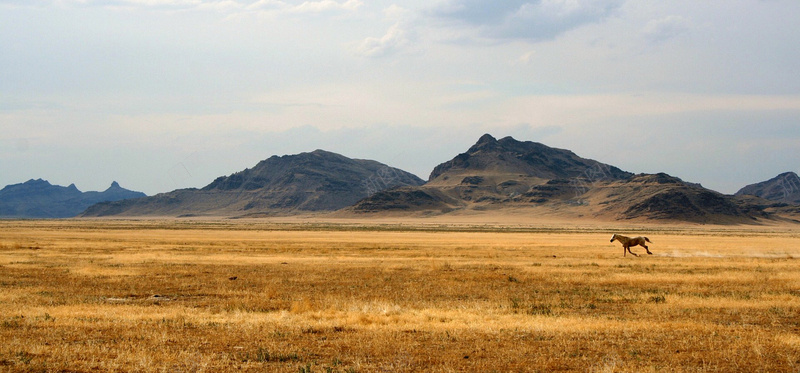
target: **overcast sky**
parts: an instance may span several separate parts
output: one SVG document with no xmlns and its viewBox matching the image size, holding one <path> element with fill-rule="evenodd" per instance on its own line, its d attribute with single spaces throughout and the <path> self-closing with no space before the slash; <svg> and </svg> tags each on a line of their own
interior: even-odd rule
<svg viewBox="0 0 800 373">
<path fill-rule="evenodd" d="M 433 167 L 468 149 L 483 133 L 539 142 L 638 173 L 665 172 L 725 193 L 800 167 L 800 1 L 794 0 L 605 0 L 505 0 L 412 0 L 404 2 L 357 0 L 0 0 L 0 187 L 40 177 L 60 186 L 75 183 L 80 190 L 105 190 L 115 179 L 124 187 L 153 194 L 185 187 L 202 187 L 217 177 L 245 169 L 268 157 L 324 149 L 355 158 L 374 159 L 427 178 Z"/>
</svg>

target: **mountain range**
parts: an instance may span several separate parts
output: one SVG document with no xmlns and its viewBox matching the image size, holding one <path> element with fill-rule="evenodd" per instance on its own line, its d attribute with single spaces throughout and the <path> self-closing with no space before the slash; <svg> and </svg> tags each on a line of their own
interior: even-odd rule
<svg viewBox="0 0 800 373">
<path fill-rule="evenodd" d="M 100 202 L 88 207 L 80 217 L 135 216 L 187 217 L 194 216 L 254 217 L 336 212 L 337 216 L 375 217 L 388 215 L 425 216 L 448 214 L 479 214 L 495 211 L 521 211 L 525 214 L 571 220 L 587 218 L 616 221 L 667 221 L 712 224 L 750 224 L 767 220 L 797 221 L 800 211 L 800 178 L 794 173 L 782 174 L 771 180 L 745 187 L 734 195 L 726 195 L 664 173 L 634 174 L 595 160 L 583 158 L 568 150 L 549 147 L 544 144 L 505 137 L 498 140 L 487 133 L 465 152 L 435 167 L 426 181 L 406 172 L 375 161 L 354 159 L 322 150 L 292 155 L 270 157 L 251 168 L 218 178 L 203 188 L 181 189 L 148 197 Z"/>
<path fill-rule="evenodd" d="M 89 208 L 82 216 L 87 217 L 116 216 L 224 216 L 253 217 L 273 215 L 283 215 L 336 210 L 349 206 L 378 191 L 403 186 L 422 185 L 424 181 L 412 174 L 373 160 L 352 159 L 338 154 L 321 150 L 294 155 L 274 156 L 260 162 L 252 168 L 226 176 L 220 177 L 201 189 L 183 189 L 139 199 L 100 203 Z"/>
<path fill-rule="evenodd" d="M 466 152 L 436 167 L 425 185 L 384 191 L 363 200 L 348 209 L 352 212 L 366 214 L 387 211 L 409 211 L 446 213 L 456 211 L 481 211 L 507 209 L 527 209 L 532 214 L 572 219 L 591 218 L 610 220 L 648 220 L 730 224 L 749 223 L 769 216 L 767 209 L 771 202 L 759 199 L 744 199 L 719 193 L 663 173 L 635 175 L 610 165 L 577 156 L 571 151 L 549 147 L 542 144 L 528 141 L 522 142 L 509 137 L 498 140 L 489 135 L 485 135 Z"/>
<path fill-rule="evenodd" d="M 51 184 L 47 181 L 41 179 L 31 180 L 24 183 L 9 185 L 0 190 L 0 218 L 64 218 L 73 217 L 83 212 L 90 206 L 100 202 L 145 197 L 144 193 L 132 191 L 122 188 L 115 180 L 109 188 L 102 192 L 82 192 L 73 184 L 66 187 Z"/>
</svg>

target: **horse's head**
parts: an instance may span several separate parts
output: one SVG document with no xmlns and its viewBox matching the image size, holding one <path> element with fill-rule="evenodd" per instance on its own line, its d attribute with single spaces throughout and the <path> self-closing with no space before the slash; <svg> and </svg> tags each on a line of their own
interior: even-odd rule
<svg viewBox="0 0 800 373">
<path fill-rule="evenodd" d="M 614 242 L 614 241 L 616 238 L 616 234 L 613 234 L 611 238 L 610 242 Z"/>
</svg>

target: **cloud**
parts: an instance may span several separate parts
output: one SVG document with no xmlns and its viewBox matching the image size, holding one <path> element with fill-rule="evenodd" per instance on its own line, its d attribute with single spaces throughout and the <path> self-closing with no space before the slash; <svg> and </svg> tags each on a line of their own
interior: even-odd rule
<svg viewBox="0 0 800 373">
<path fill-rule="evenodd" d="M 203 4 L 203 1 L 195 0 L 120 0 L 116 1 L 97 1 L 97 3 L 115 3 L 137 5 L 157 7 L 163 6 L 170 7 L 198 6 Z M 211 2 L 205 2 L 208 3 L 212 3 L 225 2 L 223 1 L 215 1 Z M 84 3 L 84 1 L 77 1 L 80 3 Z"/>
<path fill-rule="evenodd" d="M 54 0 L 49 3 L 61 6 L 97 7 L 133 9 L 139 8 L 159 10 L 186 10 L 197 9 L 205 7 L 212 7 L 220 3 L 230 2 L 231 0 L 212 1 L 190 0 Z"/>
<path fill-rule="evenodd" d="M 37 6 L 49 4 L 61 6 L 98 7 L 129 9 L 144 9 L 170 11 L 213 11 L 234 14 L 263 13 L 283 14 L 287 13 L 298 14 L 310 14 L 340 11 L 355 11 L 363 5 L 362 0 L 345 0 L 339 1 L 333 0 L 305 1 L 301 3 L 288 1 L 274 0 L 52 0 L 40 2 Z M 11 4 L 20 4 L 25 3 L 20 1 L 12 1 Z M 9 0 L 0 0 L 0 4 L 9 2 Z"/>
<path fill-rule="evenodd" d="M 401 23 L 399 22 L 390 27 L 385 35 L 379 38 L 375 37 L 370 37 L 361 42 L 356 50 L 357 54 L 366 57 L 381 57 L 396 53 L 410 43 L 408 32 L 401 27 Z"/>
<path fill-rule="evenodd" d="M 533 58 L 536 53 L 535 51 L 528 51 L 512 62 L 512 65 L 528 65 L 532 62 Z"/>
<path fill-rule="evenodd" d="M 233 0 L 223 0 L 225 1 L 220 1 L 212 3 L 206 4 L 201 4 L 198 9 L 206 9 L 221 12 L 227 13 L 232 12 L 239 11 L 244 7 L 239 3 Z"/>
<path fill-rule="evenodd" d="M 232 13 L 232 19 L 238 16 L 255 14 L 258 15 L 269 15 L 283 12 L 290 6 L 286 3 L 279 0 L 259 0 L 247 5 L 246 5 L 242 11 Z"/>
<path fill-rule="evenodd" d="M 369 37 L 358 43 L 355 49 L 356 54 L 366 57 L 382 57 L 408 51 L 410 47 L 419 41 L 418 35 L 415 30 L 418 26 L 419 20 L 416 13 L 400 6 L 393 4 L 383 10 L 384 16 L 384 21 L 393 23 L 382 37 Z"/>
<path fill-rule="evenodd" d="M 554 38 L 566 32 L 584 25 L 599 22 L 613 14 L 621 5 L 621 0 L 602 1 L 598 0 L 519 0 L 497 1 L 471 0 L 450 0 L 431 10 L 430 14 L 433 19 L 468 30 L 476 30 L 479 38 L 497 41 L 512 40 L 523 40 L 535 42 Z"/>
<path fill-rule="evenodd" d="M 653 43 L 660 43 L 679 36 L 687 32 L 690 27 L 690 22 L 685 17 L 671 15 L 648 22 L 643 31 L 646 38 Z"/>
<path fill-rule="evenodd" d="M 385 15 L 387 19 L 404 19 L 408 17 L 411 11 L 405 8 L 399 6 L 395 4 L 393 4 L 383 10 Z"/>
<path fill-rule="evenodd" d="M 320 13 L 329 11 L 344 10 L 352 11 L 357 9 L 364 4 L 359 0 L 348 0 L 342 3 L 331 0 L 323 0 L 321 1 L 306 1 L 299 5 L 288 8 L 288 11 L 294 13 Z"/>
</svg>

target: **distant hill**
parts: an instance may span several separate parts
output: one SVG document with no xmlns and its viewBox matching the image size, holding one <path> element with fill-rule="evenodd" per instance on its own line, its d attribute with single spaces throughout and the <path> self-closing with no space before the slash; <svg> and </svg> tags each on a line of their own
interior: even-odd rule
<svg viewBox="0 0 800 373">
<path fill-rule="evenodd" d="M 599 216 L 608 216 L 618 220 L 640 219 L 677 221 L 713 224 L 727 224 L 752 223 L 755 219 L 767 217 L 761 206 L 751 205 L 730 195 L 725 195 L 705 188 L 698 184 L 685 182 L 679 178 L 662 173 L 656 174 L 640 174 L 626 180 L 599 183 L 581 197 L 587 201 L 601 207 L 595 214 Z"/>
<path fill-rule="evenodd" d="M 334 211 L 350 205 L 379 191 L 400 186 L 415 186 L 423 184 L 423 180 L 409 173 L 372 160 L 353 159 L 331 152 L 317 150 L 312 152 L 295 155 L 275 156 L 260 162 L 255 167 L 226 176 L 220 177 L 201 189 L 183 189 L 135 200 L 101 203 L 90 208 L 81 216 L 90 217 L 113 216 L 254 216 L 295 214 L 301 212 Z"/>
<path fill-rule="evenodd" d="M 437 210 L 443 212 L 464 209 L 485 209 L 531 203 L 531 199 L 540 200 L 536 195 L 553 188 L 547 181 L 572 179 L 567 183 L 569 195 L 574 195 L 574 188 L 580 189 L 582 193 L 586 186 L 605 180 L 618 180 L 630 178 L 633 174 L 594 160 L 583 158 L 568 150 L 553 148 L 536 142 L 520 141 L 507 137 L 498 140 L 487 133 L 464 153 L 435 167 L 430 175 L 428 183 L 421 187 L 412 187 L 380 192 L 351 207 L 354 212 L 362 212 Z"/>
<path fill-rule="evenodd" d="M 102 192 L 82 192 L 73 184 L 66 187 L 51 184 L 47 181 L 40 179 L 31 180 L 24 183 L 9 185 L 0 190 L 0 217 L 5 218 L 66 218 L 78 215 L 91 205 L 101 202 L 137 198 L 147 196 L 143 193 L 132 191 L 122 188 L 117 182 L 113 182 L 109 188 Z"/>
<path fill-rule="evenodd" d="M 536 142 L 515 140 L 511 137 L 507 137 L 497 140 L 489 134 L 484 134 L 467 152 L 460 154 L 451 160 L 441 164 L 434 168 L 429 178 L 429 182 L 443 184 L 461 183 L 460 176 L 520 175 L 522 177 L 544 179 L 575 178 L 606 179 L 623 179 L 633 175 L 615 167 L 592 160 L 583 158 L 568 150 L 553 148 Z"/>
<path fill-rule="evenodd" d="M 778 178 L 745 188 L 735 196 L 722 194 L 664 173 L 635 175 L 608 164 L 581 157 L 569 150 L 554 148 L 536 142 L 515 140 L 512 136 L 497 139 L 487 133 L 465 152 L 435 167 L 426 182 L 411 174 L 375 161 L 353 159 L 322 150 L 292 155 L 270 157 L 249 169 L 218 178 L 201 189 L 183 189 L 144 198 L 99 203 L 88 208 L 82 215 L 88 217 L 117 216 L 154 216 L 177 217 L 202 216 L 255 217 L 337 211 L 337 217 L 394 216 L 471 215 L 508 212 L 564 221 L 586 219 L 625 221 L 688 222 L 703 224 L 750 224 L 768 220 L 800 222 L 800 206 L 786 205 L 800 201 L 800 179 L 793 173 L 781 174 Z"/>
<path fill-rule="evenodd" d="M 373 213 L 443 213 L 513 209 L 522 209 L 530 214 L 570 219 L 593 218 L 608 220 L 632 220 L 677 221 L 716 224 L 752 223 L 756 219 L 768 217 L 764 206 L 755 202 L 725 195 L 663 173 L 635 175 L 610 165 L 581 157 L 570 151 L 528 141 L 522 142 L 509 137 L 498 140 L 489 135 L 484 135 L 467 151 L 436 167 L 431 174 L 428 183 L 419 187 L 406 187 L 380 192 L 355 204 L 346 210 L 356 214 Z"/>
<path fill-rule="evenodd" d="M 800 178 L 795 172 L 785 172 L 769 180 L 754 184 L 748 185 L 734 194 L 738 196 L 743 196 L 747 195 L 760 197 L 774 202 L 778 202 L 796 205 L 800 205 Z"/>
</svg>

